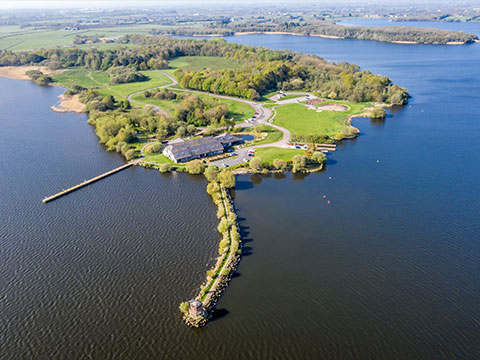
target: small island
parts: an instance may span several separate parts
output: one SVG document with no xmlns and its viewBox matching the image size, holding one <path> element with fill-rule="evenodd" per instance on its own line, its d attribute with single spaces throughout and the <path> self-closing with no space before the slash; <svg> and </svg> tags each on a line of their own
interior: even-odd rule
<svg viewBox="0 0 480 360">
<path fill-rule="evenodd" d="M 375 74 L 349 63 L 334 64 L 314 55 L 233 44 L 220 39 L 202 40 L 163 38 L 141 35 L 126 35 L 117 46 L 103 50 L 71 48 L 38 50 L 26 52 L 0 51 L 0 75 L 32 80 L 40 86 L 61 85 L 67 89 L 52 110 L 86 112 L 102 144 L 110 151 L 116 151 L 124 156 L 130 166 L 137 165 L 158 170 L 162 173 L 173 171 L 206 176 L 208 183 L 206 190 L 217 206 L 218 230 L 221 235 L 216 265 L 207 271 L 205 283 L 194 298 L 180 304 L 185 324 L 196 327 L 205 325 L 219 297 L 229 282 L 240 260 L 242 244 L 234 206 L 228 190 L 235 186 L 235 173 L 314 172 L 324 169 L 328 153 L 336 150 L 336 143 L 358 136 L 359 130 L 351 124 L 354 117 L 385 118 L 385 107 L 405 105 L 408 101 L 409 92 L 384 76 Z M 121 171 L 126 165 L 103 175 Z M 56 199 L 56 195 L 43 200 Z"/>
</svg>

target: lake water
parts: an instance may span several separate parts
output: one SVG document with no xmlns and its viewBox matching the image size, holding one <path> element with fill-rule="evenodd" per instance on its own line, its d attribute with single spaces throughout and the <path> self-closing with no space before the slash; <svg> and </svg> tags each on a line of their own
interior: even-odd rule
<svg viewBox="0 0 480 360">
<path fill-rule="evenodd" d="M 326 171 L 308 176 L 239 176 L 235 197 L 245 242 L 244 255 L 237 275 L 217 306 L 216 319 L 198 331 L 184 327 L 177 308 L 180 301 L 193 297 L 216 253 L 217 243 L 215 208 L 205 193 L 205 179 L 183 174 L 161 175 L 156 171 L 134 167 L 44 206 L 42 197 L 123 163 L 118 154 L 105 152 L 83 115 L 53 113 L 49 109 L 62 89 L 42 88 L 28 82 L 0 79 L 1 126 L 0 149 L 4 155 L 0 179 L 0 359 L 184 359 L 188 358 L 209 359 L 477 359 L 480 355 L 480 238 L 477 225 L 480 212 L 480 123 L 477 112 L 480 83 L 480 46 L 412 46 L 363 41 L 284 36 L 255 35 L 230 37 L 228 41 L 315 53 L 333 61 L 348 61 L 390 77 L 410 90 L 413 97 L 407 107 L 392 110 L 385 121 L 355 120 L 362 136 L 341 146 L 329 156 Z"/>
</svg>

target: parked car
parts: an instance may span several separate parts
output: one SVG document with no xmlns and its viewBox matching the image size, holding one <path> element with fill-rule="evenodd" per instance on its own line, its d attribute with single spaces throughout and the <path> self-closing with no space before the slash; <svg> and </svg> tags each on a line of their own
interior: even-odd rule
<svg viewBox="0 0 480 360">
<path fill-rule="evenodd" d="M 222 165 L 227 168 L 228 166 L 229 168 L 229 165 L 225 163 L 222 164 Z"/>
</svg>

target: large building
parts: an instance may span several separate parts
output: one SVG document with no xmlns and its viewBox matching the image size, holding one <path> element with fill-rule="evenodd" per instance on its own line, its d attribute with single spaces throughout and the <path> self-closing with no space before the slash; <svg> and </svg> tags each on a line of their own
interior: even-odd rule
<svg viewBox="0 0 480 360">
<path fill-rule="evenodd" d="M 214 137 L 210 136 L 186 141 L 179 139 L 170 142 L 164 149 L 163 154 L 172 161 L 177 163 L 190 161 L 196 159 L 221 154 L 229 147 L 242 141 L 242 139 L 227 133 Z"/>
</svg>

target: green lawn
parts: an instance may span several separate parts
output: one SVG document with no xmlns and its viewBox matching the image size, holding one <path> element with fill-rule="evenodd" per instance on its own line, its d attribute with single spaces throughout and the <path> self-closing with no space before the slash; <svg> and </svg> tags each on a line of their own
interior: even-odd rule
<svg viewBox="0 0 480 360">
<path fill-rule="evenodd" d="M 265 132 L 267 132 L 267 137 L 261 140 L 253 142 L 253 145 L 259 145 L 273 143 L 278 141 L 282 139 L 283 135 L 281 131 L 269 126 L 265 126 Z"/>
<path fill-rule="evenodd" d="M 149 80 L 141 82 L 122 84 L 112 84 L 107 74 L 101 71 L 94 71 L 84 68 L 76 68 L 78 69 L 73 69 L 53 75 L 53 80 L 70 89 L 74 85 L 78 85 L 90 89 L 97 89 L 101 95 L 113 95 L 117 100 L 126 98 L 130 94 L 134 92 L 150 88 L 158 87 L 170 83 L 170 80 L 164 75 L 155 71 L 142 71 L 143 74 L 149 77 Z"/>
<path fill-rule="evenodd" d="M 285 100 L 297 98 L 302 97 L 305 95 L 293 94 L 289 94 L 291 95 L 287 95 L 279 99 L 280 100 Z"/>
<path fill-rule="evenodd" d="M 205 68 L 212 70 L 216 70 L 234 68 L 240 67 L 242 65 L 240 63 L 222 57 L 206 56 L 182 56 L 169 61 L 169 66 L 175 69 L 180 68 L 186 70 L 190 70 L 197 71 L 201 70 Z"/>
<path fill-rule="evenodd" d="M 153 162 L 158 164 L 169 163 L 176 166 L 179 165 L 173 162 L 162 154 L 156 154 L 154 155 L 146 155 L 144 159 L 145 162 Z"/>
<path fill-rule="evenodd" d="M 260 157 L 263 163 L 273 164 L 274 159 L 278 159 L 286 161 L 292 160 L 295 155 L 304 155 L 306 150 L 298 149 L 290 149 L 271 147 L 261 148 L 256 149 L 255 156 Z"/>
<path fill-rule="evenodd" d="M 217 104 L 226 104 L 229 110 L 228 117 L 233 117 L 236 122 L 241 122 L 249 118 L 254 115 L 254 110 L 248 105 L 242 102 L 228 99 L 215 98 L 211 97 L 207 94 L 203 94 L 195 93 L 194 95 L 198 96 L 201 99 L 208 99 L 219 102 Z M 176 105 L 181 101 L 179 100 L 162 100 L 154 98 L 147 98 L 142 94 L 138 94 L 133 97 L 133 101 L 134 100 L 141 102 L 159 106 L 168 113 L 173 113 Z M 181 91 L 176 91 L 177 94 L 186 93 Z"/>
<path fill-rule="evenodd" d="M 352 114 L 358 114 L 362 112 L 365 107 L 372 104 L 366 103 L 358 104 L 341 101 L 328 101 L 321 104 L 332 103 L 346 105 L 350 108 L 347 112 L 331 111 L 326 111 L 318 112 L 309 109 L 305 106 L 300 104 L 291 104 L 280 106 L 276 108 L 276 115 L 274 119 L 274 123 L 291 131 L 292 135 L 304 136 L 312 134 L 324 134 L 332 137 L 343 128 L 345 119 Z"/>
</svg>

